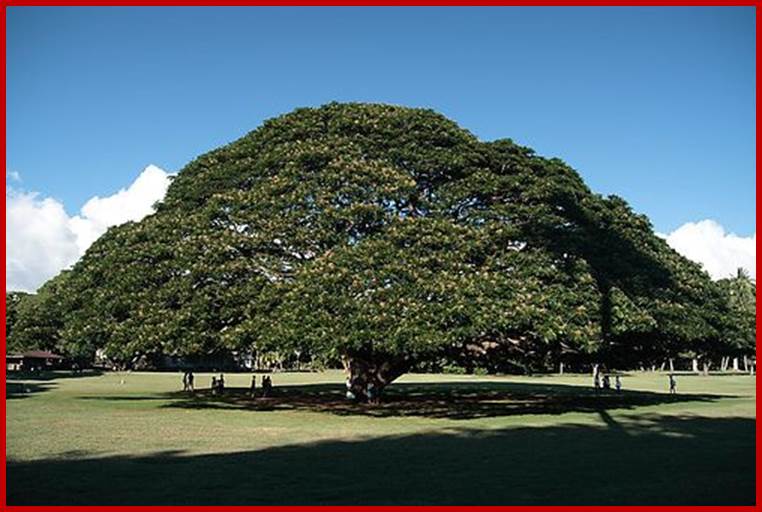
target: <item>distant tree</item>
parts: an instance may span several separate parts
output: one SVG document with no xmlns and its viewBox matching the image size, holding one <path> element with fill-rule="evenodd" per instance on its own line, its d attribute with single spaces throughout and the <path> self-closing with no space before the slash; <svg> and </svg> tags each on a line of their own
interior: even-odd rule
<svg viewBox="0 0 762 512">
<path fill-rule="evenodd" d="M 69 275 L 69 271 L 64 271 L 47 282 L 34 294 L 23 294 L 16 300 L 13 315 L 14 320 L 10 331 L 7 335 L 7 351 L 20 351 L 32 349 L 59 350 L 65 321 L 63 302 L 66 292 L 65 284 Z M 8 325 L 8 317 L 5 324 Z"/>
<path fill-rule="evenodd" d="M 15 347 L 9 341 L 13 339 L 12 334 L 18 320 L 18 311 L 20 306 L 23 301 L 30 297 L 30 294 L 23 292 L 6 292 L 6 342 L 6 352 L 13 352 Z"/>
<path fill-rule="evenodd" d="M 732 278 L 722 279 L 718 283 L 724 294 L 728 304 L 728 317 L 726 321 L 726 329 L 723 334 L 727 347 L 727 354 L 734 356 L 753 356 L 756 352 L 756 283 L 744 269 L 738 269 L 737 275 Z"/>
</svg>

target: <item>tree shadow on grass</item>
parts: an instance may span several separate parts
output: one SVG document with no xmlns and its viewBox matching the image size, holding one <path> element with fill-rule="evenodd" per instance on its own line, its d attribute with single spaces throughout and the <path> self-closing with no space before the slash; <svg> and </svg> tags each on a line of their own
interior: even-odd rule
<svg viewBox="0 0 762 512">
<path fill-rule="evenodd" d="M 24 382 L 8 381 L 6 384 L 6 399 L 21 399 L 53 389 L 58 386 L 52 383 L 36 383 Z"/>
<path fill-rule="evenodd" d="M 200 390 L 193 393 L 177 392 L 164 395 L 171 400 L 163 407 L 194 409 L 236 409 L 258 411 L 304 410 L 341 415 L 362 415 L 374 417 L 424 417 L 466 420 L 487 417 L 540 414 L 561 414 L 569 412 L 594 412 L 610 409 L 626 409 L 643 406 L 680 402 L 706 402 L 721 399 L 721 395 L 699 394 L 683 394 L 673 395 L 641 391 L 597 392 L 587 387 L 553 384 L 478 382 L 474 383 L 393 384 L 386 392 L 380 404 L 371 405 L 352 402 L 345 398 L 343 386 L 335 384 L 321 384 L 277 387 L 269 397 L 251 396 L 249 390 L 241 388 L 227 388 L 222 396 L 214 395 L 208 390 Z"/>
<path fill-rule="evenodd" d="M 91 377 L 96 377 L 102 375 L 103 371 L 96 369 L 89 369 L 79 372 L 69 371 L 65 370 L 30 372 L 9 372 L 7 375 L 7 380 L 12 381 L 48 381 L 66 379 L 75 379 Z"/>
<path fill-rule="evenodd" d="M 365 504 L 370 505 L 608 505 L 612 504 L 679 505 L 753 504 L 755 499 L 755 419 L 745 418 L 710 418 L 691 416 L 636 415 L 606 419 L 599 425 L 573 424 L 493 430 L 457 428 L 402 436 L 326 441 L 309 444 L 270 447 L 254 451 L 197 455 L 174 450 L 142 456 L 84 456 L 17 462 L 7 462 L 8 503 L 14 505 L 145 505 L 311 505 Z"/>
<path fill-rule="evenodd" d="M 54 389 L 58 386 L 53 381 L 64 379 L 90 377 L 96 377 L 103 373 L 98 370 L 87 370 L 83 372 L 61 371 L 27 372 L 9 372 L 6 377 L 6 399 L 22 399 Z"/>
</svg>

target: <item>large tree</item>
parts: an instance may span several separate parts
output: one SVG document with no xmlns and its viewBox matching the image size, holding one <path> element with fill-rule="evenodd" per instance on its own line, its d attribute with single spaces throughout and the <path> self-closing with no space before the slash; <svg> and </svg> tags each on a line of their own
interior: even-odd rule
<svg viewBox="0 0 762 512">
<path fill-rule="evenodd" d="M 592 194 L 575 171 L 559 159 L 545 159 L 507 139 L 485 143 L 434 111 L 384 105 L 331 104 L 315 109 L 300 109 L 271 121 L 235 142 L 197 158 L 179 173 L 155 215 L 112 229 L 90 248 L 73 270 L 62 293 L 62 346 L 80 354 L 103 348 L 110 356 L 127 362 L 137 356 L 214 354 L 239 349 L 280 352 L 297 351 L 328 363 L 344 362 L 356 395 L 362 396 L 370 382 L 379 390 L 408 369 L 424 361 L 445 360 L 469 366 L 498 359 L 534 363 L 566 357 L 581 361 L 626 361 L 669 355 L 685 344 L 716 339 L 711 298 L 717 289 L 701 269 L 675 253 L 656 235 L 647 219 L 634 213 L 622 199 Z"/>
</svg>

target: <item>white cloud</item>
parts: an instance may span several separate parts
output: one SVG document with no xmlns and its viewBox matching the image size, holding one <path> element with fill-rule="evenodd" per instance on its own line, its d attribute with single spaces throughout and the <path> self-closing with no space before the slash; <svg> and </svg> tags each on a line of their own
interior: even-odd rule
<svg viewBox="0 0 762 512">
<path fill-rule="evenodd" d="M 689 222 L 667 235 L 659 235 L 667 240 L 668 244 L 679 253 L 688 258 L 701 264 L 714 280 L 729 277 L 736 274 L 738 268 L 745 268 L 752 277 L 756 278 L 756 234 L 746 237 L 726 232 L 722 225 L 712 220 L 704 220 L 697 222 Z"/>
<path fill-rule="evenodd" d="M 6 290 L 34 291 L 42 283 L 76 261 L 79 256 L 75 235 L 68 226 L 70 220 L 61 203 L 51 198 L 41 198 L 35 193 L 23 193 L 12 191 L 6 193 Z"/>
<path fill-rule="evenodd" d="M 77 235 L 77 242 L 82 254 L 109 227 L 133 220 L 138 220 L 153 212 L 153 205 L 158 201 L 162 200 L 170 183 L 169 174 L 154 165 L 149 165 L 127 189 L 121 189 L 116 193 L 104 198 L 96 196 L 87 201 L 81 209 L 80 214 L 71 219 L 71 228 Z"/>
<path fill-rule="evenodd" d="M 170 175 L 158 167 L 149 165 L 130 186 L 104 198 L 94 197 L 86 202 L 78 215 L 71 217 L 67 215 L 61 202 L 51 198 L 44 198 L 35 193 L 19 191 L 9 188 L 6 194 L 6 290 L 34 291 L 44 282 L 77 261 L 92 243 L 110 227 L 132 220 L 139 220 L 152 212 L 154 203 L 163 199 L 170 182 Z"/>
<path fill-rule="evenodd" d="M 6 173 L 6 181 L 10 180 L 11 181 L 17 182 L 21 182 L 21 178 L 19 173 L 16 171 L 11 171 L 7 170 Z"/>
</svg>

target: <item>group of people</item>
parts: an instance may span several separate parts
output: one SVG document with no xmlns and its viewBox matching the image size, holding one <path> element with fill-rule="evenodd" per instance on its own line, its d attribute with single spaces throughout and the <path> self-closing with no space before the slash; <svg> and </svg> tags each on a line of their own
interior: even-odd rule
<svg viewBox="0 0 762 512">
<path fill-rule="evenodd" d="M 596 391 L 601 389 L 606 390 L 610 390 L 612 386 L 611 383 L 611 377 L 607 374 L 602 374 L 596 366 L 593 375 L 593 386 Z M 617 393 L 621 393 L 622 385 L 621 379 L 619 375 L 614 375 L 614 386 Z"/>
<path fill-rule="evenodd" d="M 183 391 L 194 391 L 194 375 L 191 370 L 186 370 L 183 375 Z"/>
<path fill-rule="evenodd" d="M 601 373 L 596 366 L 593 373 L 593 386 L 596 391 L 603 389 L 604 390 L 611 390 L 611 380 L 609 375 Z M 669 394 L 676 394 L 677 381 L 673 374 L 669 374 L 668 378 L 669 390 Z M 614 375 L 614 386 L 617 393 L 621 393 L 622 385 L 620 375 Z"/>
<path fill-rule="evenodd" d="M 223 395 L 225 388 L 225 379 L 223 373 L 218 376 L 212 376 L 211 381 L 211 391 L 213 395 Z M 194 383 L 195 377 L 192 371 L 186 370 L 183 374 L 182 382 L 183 384 L 183 391 L 190 392 L 194 392 Z M 263 398 L 271 395 L 273 387 L 271 376 L 266 375 L 262 377 L 261 385 Z M 252 375 L 250 390 L 250 394 L 252 397 L 256 395 L 257 382 L 256 375 Z"/>
<path fill-rule="evenodd" d="M 374 404 L 378 404 L 380 401 L 380 394 L 377 390 L 375 384 L 370 380 L 365 387 L 365 394 L 369 403 Z M 350 400 L 354 400 L 358 398 L 354 392 L 351 380 L 348 376 L 346 382 L 346 398 Z"/>
<path fill-rule="evenodd" d="M 212 394 L 217 395 L 221 395 L 224 393 L 225 385 L 224 375 L 222 374 L 218 377 L 212 377 L 211 384 L 211 388 Z"/>
<path fill-rule="evenodd" d="M 270 395 L 272 391 L 272 380 L 270 376 L 266 375 L 262 377 L 261 387 L 262 389 L 262 396 L 266 397 Z M 252 397 L 256 396 L 256 375 L 252 375 L 250 390 L 250 394 Z"/>
<path fill-rule="evenodd" d="M 612 386 L 610 375 L 601 373 L 596 366 L 593 373 L 593 386 L 596 391 L 601 390 L 610 390 Z M 219 395 L 223 394 L 225 387 L 224 375 L 220 373 L 219 377 L 212 376 L 211 387 L 212 394 Z M 192 371 L 186 370 L 183 375 L 183 391 L 194 391 L 194 375 Z M 272 392 L 272 380 L 270 376 L 266 375 L 262 377 L 261 385 L 263 398 L 269 396 Z M 367 397 L 371 403 L 377 402 L 380 398 L 373 383 L 369 382 L 367 386 L 366 393 Z M 675 394 L 677 383 L 674 375 L 669 373 L 669 394 Z M 355 395 L 352 390 L 352 386 L 349 377 L 346 382 L 347 391 L 346 394 L 348 399 L 356 399 Z M 622 383 L 619 375 L 614 375 L 614 387 L 617 393 L 620 393 L 622 389 Z M 252 375 L 250 390 L 250 394 L 252 397 L 256 396 L 256 375 Z"/>
</svg>

